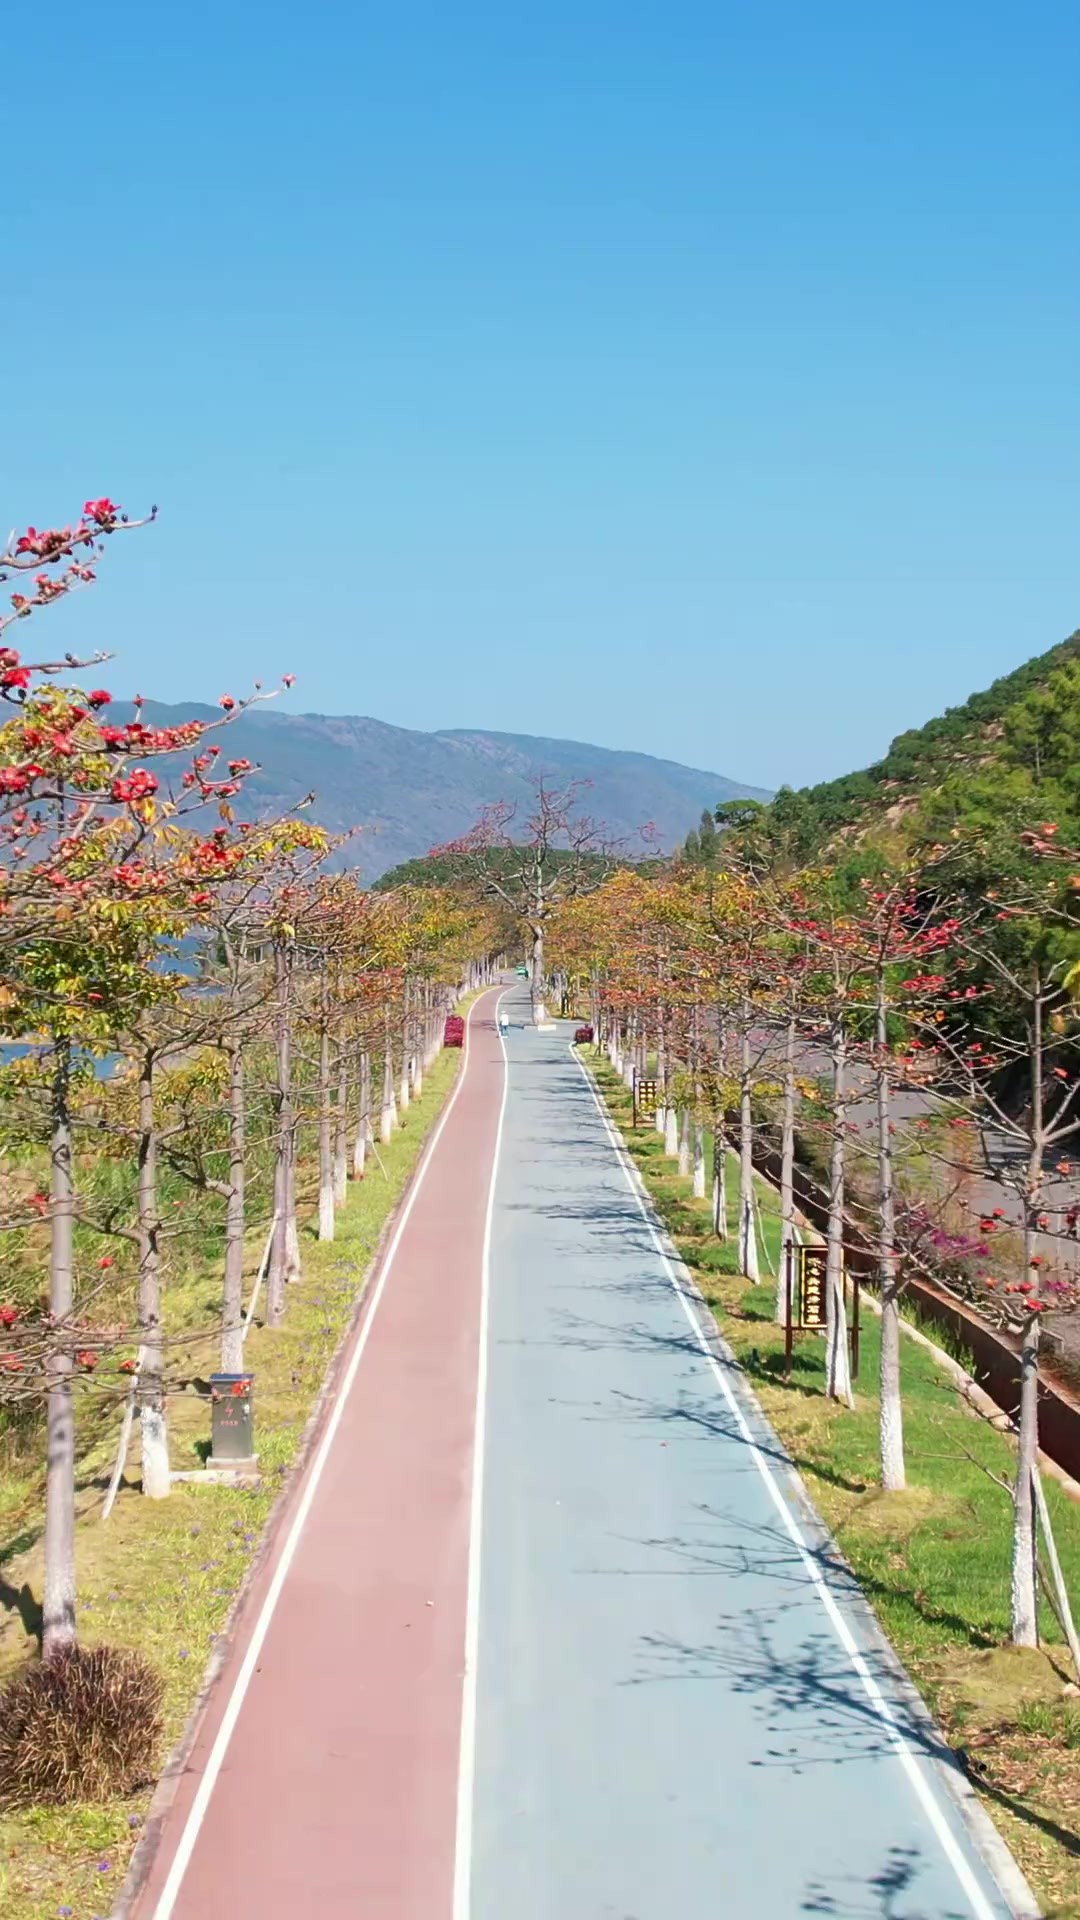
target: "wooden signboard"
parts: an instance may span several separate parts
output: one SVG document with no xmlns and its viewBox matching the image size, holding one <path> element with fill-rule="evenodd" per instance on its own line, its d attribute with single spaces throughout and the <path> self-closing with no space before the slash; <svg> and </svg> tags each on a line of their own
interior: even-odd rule
<svg viewBox="0 0 1080 1920">
<path fill-rule="evenodd" d="M 819 1330 L 827 1326 L 827 1306 L 826 1283 L 827 1251 L 822 1246 L 802 1244 L 797 1249 L 796 1325 L 802 1330 Z"/>
<path fill-rule="evenodd" d="M 790 1375 L 795 1335 L 800 1332 L 821 1332 L 828 1328 L 827 1288 L 827 1251 L 826 1246 L 801 1243 L 787 1249 L 785 1264 L 786 1313 L 785 1318 L 785 1376 Z M 847 1274 L 841 1275 L 841 1297 L 845 1303 L 843 1310 L 846 1319 L 848 1293 L 851 1298 L 851 1318 L 848 1331 L 853 1374 L 857 1377 L 859 1369 L 860 1313 L 860 1287 L 857 1270 L 849 1282 Z"/>
<path fill-rule="evenodd" d="M 633 1124 L 635 1126 L 654 1120 L 657 1107 L 657 1081 L 653 1078 L 640 1078 L 635 1070 L 633 1093 Z"/>
</svg>

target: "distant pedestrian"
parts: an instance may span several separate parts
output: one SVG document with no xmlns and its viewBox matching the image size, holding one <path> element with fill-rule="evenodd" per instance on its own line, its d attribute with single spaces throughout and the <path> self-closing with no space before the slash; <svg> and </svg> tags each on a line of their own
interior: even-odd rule
<svg viewBox="0 0 1080 1920">
<path fill-rule="evenodd" d="M 498 1014 L 498 1026 L 500 1035 L 506 1035 L 509 1030 L 509 1021 L 508 1014 L 501 1008 Z"/>
</svg>

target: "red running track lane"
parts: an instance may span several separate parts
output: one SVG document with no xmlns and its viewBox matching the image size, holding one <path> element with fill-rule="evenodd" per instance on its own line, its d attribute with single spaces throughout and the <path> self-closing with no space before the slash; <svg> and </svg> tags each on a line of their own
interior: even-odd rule
<svg viewBox="0 0 1080 1920">
<path fill-rule="evenodd" d="M 381 1292 L 376 1279 L 355 1343 L 366 1341 L 353 1379 L 323 1461 L 318 1446 L 279 1529 L 277 1546 L 249 1594 L 134 1912 L 138 1920 L 295 1920 L 306 1914 L 348 1913 L 369 1920 L 451 1920 L 484 1232 L 504 1087 L 504 1058 L 494 1024 L 495 993 L 474 1003 L 457 1095 L 424 1170 Z M 273 1608 L 237 1714 L 236 1697 L 268 1604 Z M 311 1502 L 283 1581 L 280 1569 L 306 1498 Z"/>
</svg>

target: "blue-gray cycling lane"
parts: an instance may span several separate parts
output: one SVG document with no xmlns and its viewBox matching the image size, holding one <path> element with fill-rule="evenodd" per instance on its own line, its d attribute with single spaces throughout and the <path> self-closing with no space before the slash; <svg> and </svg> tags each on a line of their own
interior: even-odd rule
<svg viewBox="0 0 1080 1920">
<path fill-rule="evenodd" d="M 457 1920 L 777 1920 L 808 1913 L 890 1920 L 995 1920 L 1031 1909 L 980 1814 L 971 1812 L 928 1723 L 750 1394 L 671 1265 L 588 1081 L 566 1046 L 570 1030 L 532 1031 L 523 989 L 508 994 L 507 1098 L 490 1225 L 482 1472 L 475 1524 L 475 1656 L 467 1678 Z"/>
</svg>

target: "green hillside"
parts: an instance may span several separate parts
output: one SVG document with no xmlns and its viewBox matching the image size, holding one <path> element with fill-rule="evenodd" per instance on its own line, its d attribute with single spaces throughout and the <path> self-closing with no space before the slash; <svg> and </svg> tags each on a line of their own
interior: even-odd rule
<svg viewBox="0 0 1080 1920">
<path fill-rule="evenodd" d="M 946 836 L 954 826 L 1028 824 L 1035 818 L 1056 820 L 1064 837 L 1080 834 L 1080 631 L 921 727 L 897 736 L 881 761 L 861 771 L 799 791 L 782 787 L 754 830 L 755 842 L 775 858 L 801 864 L 842 843 L 891 836 L 911 846 Z"/>
</svg>

